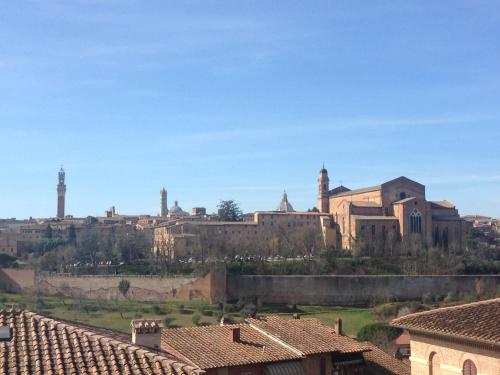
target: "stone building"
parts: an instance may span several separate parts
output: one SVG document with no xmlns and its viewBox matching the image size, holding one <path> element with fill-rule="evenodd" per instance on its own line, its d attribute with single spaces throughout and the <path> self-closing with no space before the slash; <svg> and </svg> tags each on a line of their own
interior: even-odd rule
<svg viewBox="0 0 500 375">
<path fill-rule="evenodd" d="M 331 220 L 331 216 L 313 212 L 256 211 L 253 215 L 253 220 L 247 221 L 235 222 L 180 220 L 155 227 L 154 232 L 153 252 L 157 255 L 172 258 L 182 256 L 198 256 L 200 251 L 223 251 L 220 255 L 241 254 L 250 254 L 263 256 L 276 255 L 284 248 L 300 248 L 309 252 L 314 252 L 314 248 L 335 246 L 336 240 L 336 229 Z"/>
<path fill-rule="evenodd" d="M 500 298 L 450 307 L 441 308 L 414 314 L 407 315 L 392 321 L 393 326 L 406 329 L 410 332 L 411 370 L 411 375 L 450 375 L 454 374 L 473 375 L 498 375 L 500 371 Z"/>
<path fill-rule="evenodd" d="M 455 206 L 446 200 L 438 201 L 428 201 L 426 197 L 425 186 L 403 176 L 378 185 L 353 190 L 341 185 L 330 189 L 328 171 L 323 167 L 320 171 L 318 182 L 318 207 L 321 212 L 330 214 L 333 221 L 337 224 L 342 248 L 351 249 L 357 244 L 363 244 L 370 246 L 377 244 L 384 247 L 388 247 L 402 240 L 406 245 L 431 246 L 457 250 L 464 247 L 466 234 L 470 226 L 467 222 L 461 219 Z"/>
</svg>

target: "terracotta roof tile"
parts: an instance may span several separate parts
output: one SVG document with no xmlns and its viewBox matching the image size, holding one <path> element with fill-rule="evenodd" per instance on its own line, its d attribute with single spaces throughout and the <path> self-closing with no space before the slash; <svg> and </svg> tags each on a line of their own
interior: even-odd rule
<svg viewBox="0 0 500 375">
<path fill-rule="evenodd" d="M 199 327 L 172 329 L 162 329 L 162 349 L 175 354 L 179 354 L 200 368 L 205 369 L 249 364 L 301 359 L 302 355 L 285 347 L 246 324 L 231 324 L 233 325 Z M 233 329 L 239 329 L 239 339 L 232 341 L 231 335 Z"/>
<path fill-rule="evenodd" d="M 443 334 L 478 341 L 489 344 L 500 345 L 500 298 L 455 306 L 436 309 L 428 311 L 407 315 L 396 319 L 392 321 L 391 325 L 414 331 L 419 331 L 434 334 Z"/>
<path fill-rule="evenodd" d="M 71 374 L 86 375 L 122 374 L 139 375 L 180 375 L 201 373 L 202 371 L 191 366 L 179 363 L 166 357 L 140 348 L 125 342 L 116 340 L 92 331 L 76 327 L 68 323 L 47 318 L 28 311 L 10 310 L 0 310 L 0 325 L 9 325 L 12 330 L 12 340 L 0 343 L 0 373 L 12 373 L 24 375 L 33 374 L 54 374 L 64 375 Z"/>
<path fill-rule="evenodd" d="M 285 319 L 278 316 L 266 316 L 266 317 L 250 319 L 247 320 L 251 325 L 277 338 L 287 344 L 299 350 L 306 355 L 318 353 L 334 352 L 347 353 L 362 352 L 366 349 L 355 340 L 349 337 L 337 334 L 333 328 L 322 324 L 318 319 Z"/>
<path fill-rule="evenodd" d="M 385 352 L 374 344 L 370 342 L 363 342 L 362 345 L 371 350 L 363 354 L 367 368 L 369 373 L 373 372 L 379 375 L 411 375 L 410 366 L 409 364 L 397 359 Z"/>
</svg>

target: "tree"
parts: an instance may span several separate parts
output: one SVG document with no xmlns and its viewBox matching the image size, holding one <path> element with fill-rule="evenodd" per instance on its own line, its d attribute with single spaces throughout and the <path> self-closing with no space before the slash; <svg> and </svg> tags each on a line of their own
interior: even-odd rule
<svg viewBox="0 0 500 375">
<path fill-rule="evenodd" d="M 68 229 L 68 244 L 73 245 L 77 244 L 76 243 L 76 233 L 75 226 L 72 224 L 71 224 Z"/>
<path fill-rule="evenodd" d="M 218 214 L 219 220 L 224 221 L 242 221 L 242 212 L 238 204 L 232 200 L 221 200 L 218 206 Z"/>
<path fill-rule="evenodd" d="M 53 233 L 52 227 L 51 227 L 49 223 L 46 228 L 44 233 L 44 237 L 48 239 L 52 239 Z"/>
<path fill-rule="evenodd" d="M 91 266 L 95 267 L 97 263 L 97 257 L 99 250 L 99 241 L 97 233 L 95 229 L 90 229 L 86 231 L 83 237 L 81 244 L 78 248 L 78 256 L 79 260 L 87 262 L 91 264 Z"/>
<path fill-rule="evenodd" d="M 128 292 L 130 287 L 130 283 L 129 281 L 125 279 L 121 279 L 119 283 L 118 288 L 122 295 L 126 298 Z"/>
</svg>

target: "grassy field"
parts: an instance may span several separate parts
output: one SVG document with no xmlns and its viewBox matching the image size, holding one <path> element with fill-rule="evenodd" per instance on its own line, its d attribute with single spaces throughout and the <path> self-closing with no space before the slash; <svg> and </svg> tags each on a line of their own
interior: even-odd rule
<svg viewBox="0 0 500 375">
<path fill-rule="evenodd" d="M 80 322 L 124 332 L 130 332 L 130 320 L 134 318 L 151 318 L 166 319 L 170 328 L 194 326 L 193 316 L 197 314 L 200 318 L 199 324 L 203 325 L 216 324 L 222 313 L 218 305 L 209 304 L 203 301 L 173 301 L 158 303 L 123 301 L 84 300 L 51 296 L 37 297 L 33 295 L 9 293 L 0 293 L 0 308 L 9 307 L 13 305 L 42 313 L 56 318 Z M 278 314 L 289 318 L 295 310 L 303 316 L 317 318 L 326 324 L 333 326 L 338 317 L 343 319 L 344 332 L 354 337 L 362 326 L 376 321 L 372 309 L 362 308 L 349 308 L 322 306 L 312 306 L 298 305 L 294 311 L 287 305 L 265 305 L 258 309 L 258 314 Z M 226 312 L 225 315 L 236 321 L 242 321 L 245 317 L 234 308 L 232 312 Z"/>
</svg>

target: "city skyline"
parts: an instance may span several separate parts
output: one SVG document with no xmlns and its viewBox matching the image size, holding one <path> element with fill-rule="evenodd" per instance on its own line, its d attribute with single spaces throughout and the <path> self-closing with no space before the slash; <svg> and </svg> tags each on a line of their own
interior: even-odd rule
<svg viewBox="0 0 500 375">
<path fill-rule="evenodd" d="M 159 208 L 158 190 L 163 186 L 169 191 L 169 206 L 176 199 L 184 210 L 203 205 L 212 213 L 221 199 L 235 199 L 246 212 L 275 209 L 285 188 L 295 209 L 303 211 L 316 205 L 316 177 L 324 161 L 334 186 L 341 182 L 351 188 L 370 186 L 403 175 L 426 185 L 429 200 L 449 199 L 462 213 L 500 216 L 500 160 L 497 149 L 500 137 L 500 73 L 498 69 L 499 5 L 492 3 L 451 2 L 400 4 L 382 2 L 368 6 L 360 2 L 255 3 L 245 5 L 228 2 L 205 3 L 192 7 L 177 3 L 152 2 L 146 7 L 138 3 L 33 2 L 4 4 L 0 33 L 4 45 L 0 57 L 0 126 L 3 152 L 0 217 L 55 217 L 56 173 L 62 163 L 67 173 L 66 213 L 76 216 L 101 215 L 113 204 L 121 214 L 158 214 Z"/>
</svg>

